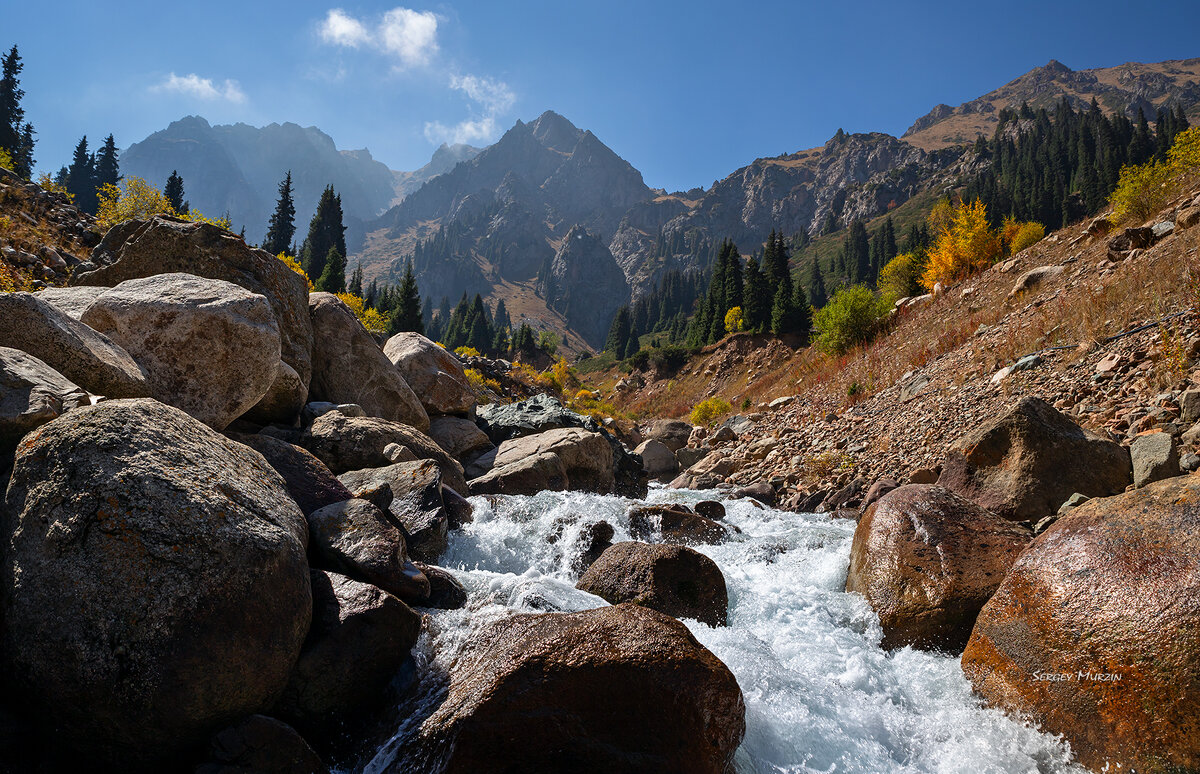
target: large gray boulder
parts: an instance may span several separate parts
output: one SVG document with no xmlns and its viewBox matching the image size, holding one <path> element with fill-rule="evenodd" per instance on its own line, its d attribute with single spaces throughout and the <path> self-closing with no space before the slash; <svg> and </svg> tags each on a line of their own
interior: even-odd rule
<svg viewBox="0 0 1200 774">
<path fill-rule="evenodd" d="M 666 444 L 654 439 L 648 439 L 635 448 L 634 452 L 642 457 L 644 469 L 649 477 L 661 481 L 666 481 L 675 477 L 679 471 L 679 463 L 673 451 Z"/>
<path fill-rule="evenodd" d="M 441 472 L 433 460 L 420 460 L 413 462 L 404 462 L 381 468 L 372 468 L 344 473 L 339 479 L 356 497 L 368 500 L 388 513 L 392 522 L 402 530 L 404 542 L 413 556 L 422 561 L 435 563 L 448 546 L 449 514 L 444 505 Z"/>
<path fill-rule="evenodd" d="M 698 642 L 682 623 L 657 611 L 630 603 L 575 613 L 512 615 L 490 624 L 472 638 L 451 673 L 447 696 L 421 725 L 416 740 L 403 749 L 395 771 L 441 771 L 447 774 L 499 774 L 503 772 L 687 772 L 691 774 L 725 774 L 745 731 L 745 707 L 738 683 L 726 666 Z"/>
<path fill-rule="evenodd" d="M 411 426 L 374 417 L 348 417 L 337 411 L 331 411 L 318 418 L 302 432 L 296 433 L 276 428 L 269 428 L 263 432 L 302 446 L 321 460 L 336 474 L 367 468 L 389 466 L 393 461 L 385 451 L 393 444 L 409 450 L 416 459 L 432 459 L 438 464 L 444 484 L 459 492 L 465 492 L 467 488 L 462 466 L 437 445 L 433 440 Z"/>
<path fill-rule="evenodd" d="M 1133 469 L 1133 485 L 1139 488 L 1151 483 L 1180 475 L 1180 465 L 1177 446 L 1174 439 L 1169 433 L 1157 432 L 1138 436 L 1130 446 Z"/>
<path fill-rule="evenodd" d="M 473 421 L 458 417 L 442 416 L 431 419 L 429 434 L 434 441 L 452 457 L 462 460 L 494 447 L 487 435 Z"/>
<path fill-rule="evenodd" d="M 562 462 L 567 478 L 567 489 L 595 492 L 602 494 L 612 492 L 614 483 L 612 451 L 606 439 L 601 434 L 577 428 L 562 428 L 503 442 L 499 447 L 495 459 L 492 474 L 503 475 L 504 468 L 544 454 L 555 454 Z"/>
<path fill-rule="evenodd" d="M 102 286 L 92 287 L 48 287 L 35 293 L 38 299 L 55 307 L 71 318 L 79 321 L 86 310 L 107 288 Z"/>
<path fill-rule="evenodd" d="M 419 399 L 393 364 L 347 306 L 334 295 L 327 293 L 313 293 L 308 301 L 314 336 L 313 359 L 313 377 L 310 386 L 310 400 L 358 404 L 370 416 L 408 424 L 424 432 L 429 429 L 429 418 Z"/>
<path fill-rule="evenodd" d="M 106 337 L 33 294 L 17 292 L 0 294 L 0 346 L 18 349 L 41 359 L 68 379 L 94 394 L 115 398 L 146 397 L 150 395 L 145 373 L 129 354 Z"/>
<path fill-rule="evenodd" d="M 557 454 L 546 452 L 522 458 L 499 468 L 494 468 L 469 482 L 469 494 L 474 495 L 496 494 L 519 495 L 529 495 L 544 491 L 565 491 L 568 487 L 568 477 L 563 461 Z"/>
<path fill-rule="evenodd" d="M 1132 481 L 1132 469 L 1129 453 L 1119 445 L 1081 428 L 1040 398 L 1026 397 L 1003 415 L 971 432 L 952 445 L 938 483 L 998 515 L 1011 520 L 1036 522 L 1053 513 L 1075 492 L 1091 497 L 1103 497 L 1123 492 Z"/>
<path fill-rule="evenodd" d="M 652 421 L 643 431 L 643 437 L 649 440 L 654 440 L 662 443 L 668 447 L 672 452 L 676 452 L 687 445 L 694 427 L 686 421 L 669 419 Z"/>
<path fill-rule="evenodd" d="M 419 603 L 429 598 L 430 582 L 409 560 L 404 536 L 373 502 L 355 498 L 321 508 L 308 515 L 311 554 L 316 557 L 315 566 L 340 573 L 362 582 L 372 584 L 406 602 Z"/>
<path fill-rule="evenodd" d="M 271 713 L 293 725 L 312 743 L 326 747 L 345 727 L 346 723 L 377 707 L 388 686 L 408 657 L 421 629 L 421 617 L 402 602 L 377 588 L 334 573 L 315 570 L 311 573 L 313 615 L 311 627 L 286 687 Z"/>
<path fill-rule="evenodd" d="M 88 394 L 38 358 L 16 349 L 0 347 L 0 454 L 11 451 L 26 433 L 58 417 L 68 410 L 89 404 Z"/>
<path fill-rule="evenodd" d="M 660 611 L 674 617 L 695 619 L 712 626 L 726 625 L 728 598 L 725 580 L 719 568 L 712 559 L 686 546 L 629 541 L 615 544 L 603 552 L 580 577 L 577 588 L 599 596 L 612 604 L 629 602 Z"/>
<path fill-rule="evenodd" d="M 24 712 L 57 740 L 100 761 L 125 768 L 150 768 L 174 761 L 234 719 L 267 709 L 282 691 L 309 627 L 311 602 L 306 554 L 307 526 L 281 480 L 257 453 L 216 433 L 179 410 L 150 399 L 113 400 L 70 412 L 45 427 L 18 450 L 5 502 L 6 518 L 0 538 L 0 614 L 4 673 Z"/>
<path fill-rule="evenodd" d="M 316 510 L 325 506 L 351 499 L 353 495 L 320 460 L 303 448 L 264 434 L 228 434 L 230 438 L 253 449 L 262 455 L 270 466 L 282 477 L 289 494 L 306 516 Z"/>
<path fill-rule="evenodd" d="M 145 371 L 152 398 L 181 409 L 219 431 L 257 404 L 275 383 L 280 355 L 280 337 L 275 315 L 264 297 L 228 282 L 183 274 L 161 274 L 146 278 L 130 280 L 101 294 L 83 314 L 82 321 L 123 347 Z"/>
<path fill-rule="evenodd" d="M 417 395 L 425 410 L 431 415 L 468 414 L 476 406 L 476 396 L 457 358 L 438 344 L 416 332 L 402 332 L 388 339 L 383 348 L 384 355 L 398 368 L 405 380 Z"/>
<path fill-rule="evenodd" d="M 114 286 L 127 280 L 177 272 L 230 282 L 266 298 L 272 309 L 280 332 L 282 359 L 295 370 L 306 387 L 310 380 L 313 337 L 308 311 L 308 290 L 306 280 L 266 251 L 248 247 L 239 237 L 211 224 L 190 222 L 163 216 L 156 216 L 146 221 L 127 221 L 112 228 L 92 255 L 99 268 L 74 275 L 71 279 L 72 286 Z"/>
</svg>

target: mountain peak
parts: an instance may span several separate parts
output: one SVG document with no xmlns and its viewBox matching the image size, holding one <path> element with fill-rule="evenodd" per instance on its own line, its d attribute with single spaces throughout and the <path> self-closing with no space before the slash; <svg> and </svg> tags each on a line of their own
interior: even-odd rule
<svg viewBox="0 0 1200 774">
<path fill-rule="evenodd" d="M 533 136 L 544 146 L 565 153 L 570 153 L 578 142 L 582 132 L 566 118 L 548 109 L 530 125 Z"/>
</svg>

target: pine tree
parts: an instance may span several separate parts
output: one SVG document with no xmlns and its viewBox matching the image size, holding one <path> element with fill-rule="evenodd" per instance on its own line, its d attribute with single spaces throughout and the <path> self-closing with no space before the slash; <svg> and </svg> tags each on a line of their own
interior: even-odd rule
<svg viewBox="0 0 1200 774">
<path fill-rule="evenodd" d="M 361 261 L 359 261 L 348 285 L 348 293 L 362 298 L 364 293 L 363 286 L 363 271 Z"/>
<path fill-rule="evenodd" d="M 400 332 L 410 331 L 423 334 L 425 329 L 423 324 L 419 291 L 413 271 L 412 260 L 406 264 L 406 269 L 399 288 L 399 299 L 396 307 L 389 319 L 388 334 L 393 335 Z"/>
<path fill-rule="evenodd" d="M 14 171 L 24 179 L 29 179 L 32 173 L 33 163 L 33 137 L 35 133 L 31 124 L 24 121 L 24 110 L 20 104 L 25 92 L 19 87 L 19 76 L 24 67 L 15 44 L 3 58 L 0 76 L 0 147 L 7 151 L 12 158 Z"/>
<path fill-rule="evenodd" d="M 623 358 L 627 347 L 631 329 L 630 310 L 628 306 L 621 306 L 615 314 L 604 346 L 604 351 L 612 352 L 617 358 Z"/>
<path fill-rule="evenodd" d="M 828 295 L 823 275 L 820 268 L 818 259 L 814 256 L 810 271 L 810 276 L 807 295 L 809 304 L 814 308 L 820 308 L 826 305 L 828 301 Z"/>
<path fill-rule="evenodd" d="M 323 275 L 325 265 L 325 257 L 331 248 L 335 248 L 343 258 L 346 254 L 345 231 L 340 196 L 335 193 L 331 184 L 323 190 L 317 209 L 310 223 L 308 235 L 306 239 L 302 264 L 310 277 Z"/>
<path fill-rule="evenodd" d="M 95 214 L 98 205 L 94 164 L 94 158 L 88 151 L 87 139 L 85 135 L 77 145 L 74 152 L 72 162 L 68 170 L 66 186 L 68 192 L 74 196 L 74 203 L 81 210 L 90 214 Z"/>
<path fill-rule="evenodd" d="M 166 182 L 164 189 L 164 195 L 175 212 L 182 215 L 186 212 L 184 198 L 184 185 L 182 177 L 177 172 L 177 170 L 173 170 Z"/>
<path fill-rule="evenodd" d="M 808 341 L 812 327 L 812 312 L 807 295 L 803 288 L 797 283 L 794 290 L 793 307 L 793 319 L 792 323 L 794 332 L 802 335 L 805 343 Z"/>
<path fill-rule="evenodd" d="M 345 274 L 346 260 L 336 247 L 331 247 L 327 252 L 322 273 L 315 284 L 316 290 L 331 293 L 345 293 L 346 285 Z"/>
<path fill-rule="evenodd" d="M 795 316 L 794 297 L 784 285 L 778 285 L 772 308 L 771 329 L 777 335 L 793 332 L 794 328 Z"/>
<path fill-rule="evenodd" d="M 118 154 L 113 135 L 110 133 L 105 140 L 104 144 L 96 156 L 95 171 L 95 183 L 98 188 L 107 185 L 117 185 L 121 178 L 119 170 Z"/>
<path fill-rule="evenodd" d="M 764 275 L 760 269 L 758 261 L 752 257 L 746 262 L 743 301 L 743 311 L 746 328 L 752 331 L 760 332 L 768 327 L 770 320 L 772 298 Z"/>
<path fill-rule="evenodd" d="M 511 319 L 503 299 L 499 299 L 493 316 L 493 326 L 498 330 L 502 329 L 507 332 L 511 327 Z"/>
<path fill-rule="evenodd" d="M 278 188 L 279 195 L 276 208 L 270 219 L 267 233 L 264 239 L 263 248 L 274 255 L 288 251 L 295 234 L 295 208 L 293 199 L 291 174 L 289 170 Z"/>
</svg>

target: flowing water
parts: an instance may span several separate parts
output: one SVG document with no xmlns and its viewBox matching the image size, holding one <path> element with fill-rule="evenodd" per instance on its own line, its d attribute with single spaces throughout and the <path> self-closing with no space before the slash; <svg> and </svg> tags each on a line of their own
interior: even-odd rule
<svg viewBox="0 0 1200 774">
<path fill-rule="evenodd" d="M 745 500 L 726 502 L 727 522 L 742 530 L 723 545 L 695 547 L 716 561 L 724 574 L 729 592 L 729 625 L 720 629 L 685 620 L 694 635 L 733 670 L 747 702 L 746 735 L 735 760 L 738 774 L 821 772 L 904 773 L 1078 772 L 1063 741 L 981 705 L 972 694 L 956 658 L 904 649 L 888 653 L 879 647 L 882 635 L 878 619 L 861 597 L 843 592 L 854 523 L 818 514 L 802 515 L 767 509 Z M 633 502 L 618 497 L 546 492 L 531 497 L 475 498 L 475 521 L 451 536 L 450 548 L 439 563 L 453 570 L 470 594 L 467 610 L 436 612 L 415 651 L 421 676 L 417 694 L 401 714 L 416 717 L 377 752 L 365 771 L 411 770 L 400 758 L 420 719 L 444 694 L 445 678 L 464 642 L 481 623 L 518 611 L 578 611 L 606 605 L 602 599 L 575 589 L 574 561 L 583 549 L 579 535 L 586 525 L 605 519 L 617 530 L 613 542 L 630 539 L 627 511 Z M 693 503 L 716 494 L 654 488 L 647 501 Z"/>
</svg>

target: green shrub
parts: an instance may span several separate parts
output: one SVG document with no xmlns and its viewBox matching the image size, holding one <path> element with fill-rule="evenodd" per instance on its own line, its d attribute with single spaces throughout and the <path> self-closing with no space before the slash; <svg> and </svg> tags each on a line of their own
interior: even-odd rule
<svg viewBox="0 0 1200 774">
<path fill-rule="evenodd" d="M 890 312 L 888 302 L 878 297 L 869 289 L 860 285 L 840 289 L 825 307 L 817 311 L 814 317 L 814 325 L 818 333 L 816 343 L 822 350 L 836 354 L 842 354 L 856 346 L 867 343 L 878 331 Z"/>
<path fill-rule="evenodd" d="M 677 345 L 669 345 L 665 347 L 656 348 L 649 351 L 650 360 L 655 369 L 664 372 L 674 372 L 687 363 L 692 353 L 690 349 Z"/>
<path fill-rule="evenodd" d="M 713 397 L 702 401 L 693 408 L 690 416 L 692 424 L 699 425 L 708 425 L 714 420 L 730 412 L 732 408 L 728 402 L 722 399 Z"/>
<path fill-rule="evenodd" d="M 924 269 L 924 263 L 912 253 L 903 253 L 898 255 L 886 264 L 880 271 L 878 285 L 881 292 L 892 300 L 919 295 L 924 291 L 919 281 Z"/>
</svg>

